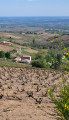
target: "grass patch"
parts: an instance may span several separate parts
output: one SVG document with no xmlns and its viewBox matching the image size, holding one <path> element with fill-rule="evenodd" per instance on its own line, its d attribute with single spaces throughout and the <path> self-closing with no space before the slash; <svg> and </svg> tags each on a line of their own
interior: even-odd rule
<svg viewBox="0 0 69 120">
<path fill-rule="evenodd" d="M 18 47 L 14 45 L 10 45 L 10 47 L 18 48 Z"/>
<path fill-rule="evenodd" d="M 17 67 L 21 68 L 24 67 L 22 68 L 27 67 L 31 67 L 31 65 L 27 65 L 22 63 L 16 63 L 11 60 L 5 59 L 1 59 L 0 62 L 0 66 L 2 66 L 13 67 Z"/>
<path fill-rule="evenodd" d="M 22 50 L 22 52 L 23 54 L 32 55 L 32 53 L 30 53 L 26 51 L 25 52 L 23 47 Z M 26 49 L 26 48 L 25 47 L 25 49 Z"/>
</svg>

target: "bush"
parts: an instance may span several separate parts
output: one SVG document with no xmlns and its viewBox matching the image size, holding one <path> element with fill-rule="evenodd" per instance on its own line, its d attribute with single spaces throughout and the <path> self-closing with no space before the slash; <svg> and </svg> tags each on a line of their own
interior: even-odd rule
<svg viewBox="0 0 69 120">
<path fill-rule="evenodd" d="M 5 56 L 5 52 L 4 51 L 0 51 L 0 58 L 4 58 Z"/>
<path fill-rule="evenodd" d="M 6 52 L 5 55 L 6 58 L 10 59 L 11 57 L 11 56 L 10 52 Z"/>
<path fill-rule="evenodd" d="M 45 68 L 46 66 L 46 61 L 44 60 L 38 60 L 34 61 L 30 64 L 32 64 L 32 68 L 33 67 Z"/>
<path fill-rule="evenodd" d="M 62 55 L 61 54 L 57 54 L 57 59 L 60 64 L 61 62 Z"/>
</svg>

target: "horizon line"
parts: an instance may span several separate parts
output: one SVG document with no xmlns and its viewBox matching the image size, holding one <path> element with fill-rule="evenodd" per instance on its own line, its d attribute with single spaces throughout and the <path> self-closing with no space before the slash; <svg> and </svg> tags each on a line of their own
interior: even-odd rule
<svg viewBox="0 0 69 120">
<path fill-rule="evenodd" d="M 69 17 L 69 16 L 0 16 L 1 17 Z"/>
</svg>

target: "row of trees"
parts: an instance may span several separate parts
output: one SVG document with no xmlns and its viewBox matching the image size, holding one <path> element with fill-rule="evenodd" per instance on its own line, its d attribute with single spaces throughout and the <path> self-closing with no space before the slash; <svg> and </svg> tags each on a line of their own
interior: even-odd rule
<svg viewBox="0 0 69 120">
<path fill-rule="evenodd" d="M 6 58 L 10 59 L 11 57 L 11 56 L 10 52 L 8 52 L 0 51 L 0 58 Z"/>
</svg>

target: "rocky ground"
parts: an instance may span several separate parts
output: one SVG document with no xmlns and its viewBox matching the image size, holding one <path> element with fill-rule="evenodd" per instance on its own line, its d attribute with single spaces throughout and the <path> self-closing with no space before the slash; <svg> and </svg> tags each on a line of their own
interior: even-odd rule
<svg viewBox="0 0 69 120">
<path fill-rule="evenodd" d="M 62 83 L 62 76 L 66 78 L 68 83 L 69 81 L 69 74 L 56 71 L 40 69 L 27 68 L 23 68 L 7 67 L 0 67 L 0 120 L 56 120 L 60 118 L 60 115 L 58 114 L 57 113 L 56 107 L 51 100 L 48 94 L 47 93 L 48 89 L 52 88 L 50 87 L 54 87 L 58 88 L 60 86 L 58 85 Z"/>
</svg>

